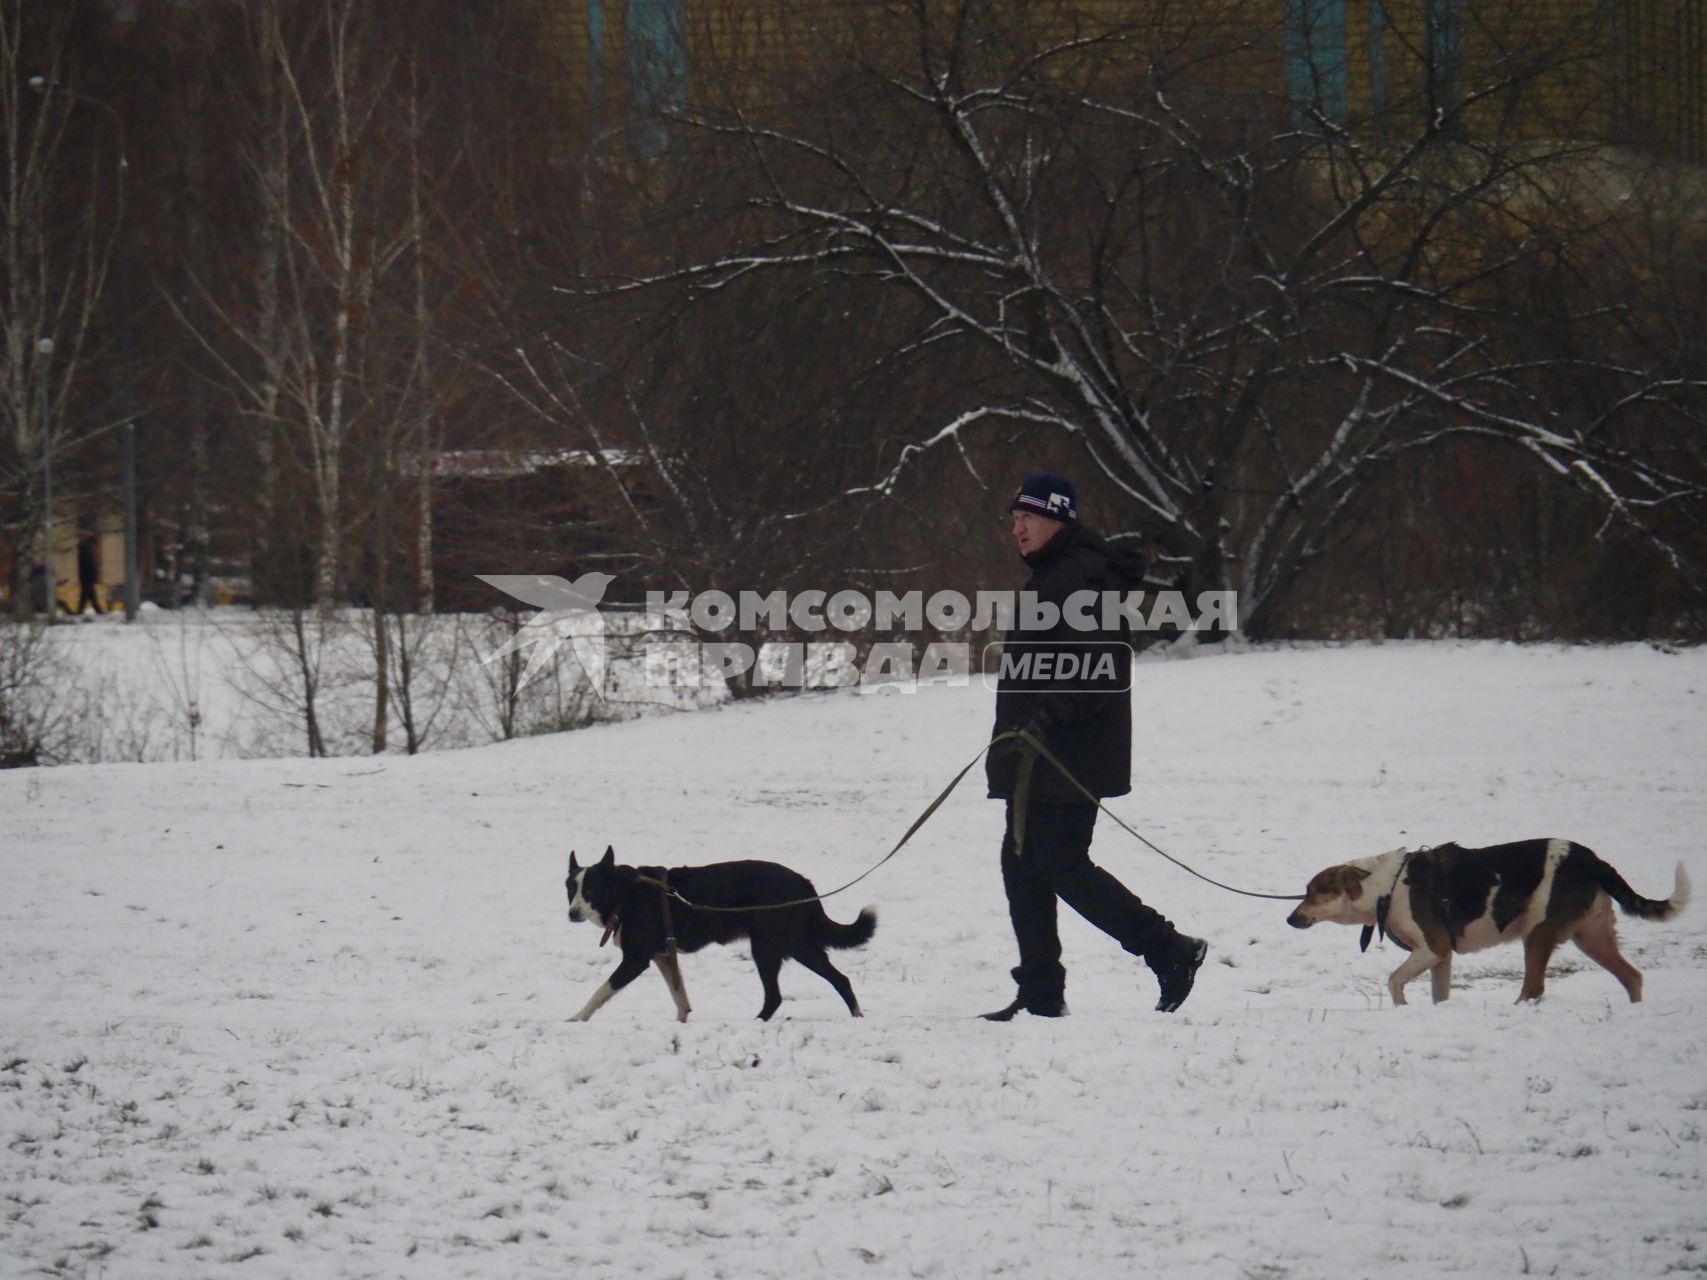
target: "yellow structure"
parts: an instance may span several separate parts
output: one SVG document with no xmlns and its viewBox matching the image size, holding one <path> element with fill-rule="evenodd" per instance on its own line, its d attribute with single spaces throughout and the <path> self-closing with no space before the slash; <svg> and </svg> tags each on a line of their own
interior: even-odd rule
<svg viewBox="0 0 1707 1280">
<path fill-rule="evenodd" d="M 97 611 L 104 612 L 116 604 L 122 608 L 124 573 L 122 518 L 115 512 L 103 517 L 75 521 L 60 517 L 53 525 L 53 563 L 59 607 L 66 613 L 76 612 L 81 601 L 80 548 L 86 546 L 88 556 L 92 557 L 95 575 L 92 593 Z"/>
</svg>

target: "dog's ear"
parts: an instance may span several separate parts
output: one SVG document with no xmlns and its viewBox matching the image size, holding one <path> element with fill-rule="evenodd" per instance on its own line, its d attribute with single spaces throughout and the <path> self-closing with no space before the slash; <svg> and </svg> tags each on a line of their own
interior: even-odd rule
<svg viewBox="0 0 1707 1280">
<path fill-rule="evenodd" d="M 614 866 L 615 862 L 614 848 L 608 844 L 605 853 L 600 865 L 604 867 L 609 867 Z"/>
<path fill-rule="evenodd" d="M 1371 874 L 1369 870 L 1350 866 L 1340 867 L 1336 888 L 1349 899 L 1356 900 L 1361 896 L 1363 882 Z"/>
<path fill-rule="evenodd" d="M 575 876 L 579 868 L 577 863 L 575 851 L 572 849 L 569 859 L 568 873 L 571 878 Z"/>
<path fill-rule="evenodd" d="M 1371 872 L 1346 864 L 1340 864 L 1323 869 L 1311 878 L 1306 887 L 1306 898 L 1323 898 L 1339 894 L 1354 899 L 1361 894 L 1361 883 Z"/>
</svg>

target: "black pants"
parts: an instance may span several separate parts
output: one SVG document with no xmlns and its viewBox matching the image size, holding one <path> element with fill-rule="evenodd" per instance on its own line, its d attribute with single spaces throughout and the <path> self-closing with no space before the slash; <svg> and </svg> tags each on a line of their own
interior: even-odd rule
<svg viewBox="0 0 1707 1280">
<path fill-rule="evenodd" d="M 1039 802 L 1033 799 L 1028 807 L 1025 849 L 1016 851 L 1013 828 L 1014 809 L 1010 800 L 1000 863 L 1021 963 L 1012 971 L 1022 1002 L 1055 1003 L 1064 999 L 1065 974 L 1057 928 L 1057 898 L 1133 954 L 1146 957 L 1173 937 L 1173 925 L 1087 856 L 1098 811 L 1092 804 Z"/>
</svg>

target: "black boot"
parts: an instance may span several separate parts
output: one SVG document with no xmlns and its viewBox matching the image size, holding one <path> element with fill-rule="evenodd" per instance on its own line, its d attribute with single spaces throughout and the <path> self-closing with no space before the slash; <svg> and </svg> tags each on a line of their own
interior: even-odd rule
<svg viewBox="0 0 1707 1280">
<path fill-rule="evenodd" d="M 1170 1012 L 1177 1010 L 1191 993 L 1196 975 L 1207 954 L 1207 941 L 1176 932 L 1169 942 L 1145 958 L 1159 982 L 1160 997 L 1156 1006 L 1157 1011 Z"/>
<path fill-rule="evenodd" d="M 1007 1022 L 1023 1011 L 1039 1017 L 1061 1017 L 1069 1015 L 1064 999 L 1040 1000 L 1027 1000 L 1017 997 L 1010 1005 L 1000 1010 L 981 1015 L 982 1019 L 995 1022 Z"/>
</svg>

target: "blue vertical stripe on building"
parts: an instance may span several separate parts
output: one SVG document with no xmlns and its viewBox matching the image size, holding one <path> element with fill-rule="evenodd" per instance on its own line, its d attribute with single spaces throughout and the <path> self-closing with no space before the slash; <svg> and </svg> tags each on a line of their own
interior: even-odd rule
<svg viewBox="0 0 1707 1280">
<path fill-rule="evenodd" d="M 600 119 L 603 103 L 603 59 L 605 39 L 605 20 L 603 0 L 587 0 L 588 76 L 589 102 L 592 116 L 596 122 Z"/>
<path fill-rule="evenodd" d="M 1458 0 L 1428 0 L 1426 9 L 1429 65 L 1429 90 L 1431 107 L 1436 117 L 1455 112 L 1462 104 L 1461 66 L 1462 34 Z"/>
<path fill-rule="evenodd" d="M 684 26 L 684 0 L 628 0 L 626 30 L 630 79 L 636 111 L 652 114 L 683 106 L 686 96 L 687 60 Z"/>
<path fill-rule="evenodd" d="M 1346 0 L 1285 0 L 1287 95 L 1301 124 L 1307 123 L 1314 112 L 1333 122 L 1342 123 L 1348 118 Z"/>
<path fill-rule="evenodd" d="M 1387 49 L 1388 21 L 1385 0 L 1369 0 L 1369 64 L 1371 103 L 1371 111 L 1378 117 L 1384 113 L 1388 103 L 1388 68 Z"/>
</svg>

